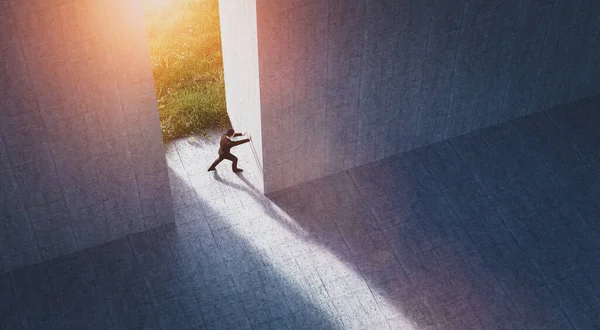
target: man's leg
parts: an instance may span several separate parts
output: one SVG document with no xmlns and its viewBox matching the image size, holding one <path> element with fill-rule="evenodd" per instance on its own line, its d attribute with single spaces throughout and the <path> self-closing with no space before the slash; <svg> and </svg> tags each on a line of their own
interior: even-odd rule
<svg viewBox="0 0 600 330">
<path fill-rule="evenodd" d="M 237 168 L 238 159 L 237 157 L 230 153 L 229 154 L 223 155 L 224 158 L 229 160 L 232 161 L 232 170 L 235 172 L 241 172 L 244 170 Z"/>
<path fill-rule="evenodd" d="M 214 171 L 216 166 L 224 159 L 226 159 L 221 156 L 220 154 L 219 156 L 213 163 L 209 168 L 208 171 Z"/>
</svg>

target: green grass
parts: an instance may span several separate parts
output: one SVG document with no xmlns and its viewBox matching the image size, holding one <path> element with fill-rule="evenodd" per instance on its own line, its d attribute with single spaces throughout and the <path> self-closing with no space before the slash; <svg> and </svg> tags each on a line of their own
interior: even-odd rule
<svg viewBox="0 0 600 330">
<path fill-rule="evenodd" d="M 218 5 L 217 0 L 162 0 L 162 2 L 169 2 L 169 6 L 150 6 L 157 0 L 146 0 L 145 16 L 155 83 L 163 140 L 168 141 L 176 138 L 204 132 L 212 128 L 222 128 L 230 126 L 226 110 Z"/>
</svg>

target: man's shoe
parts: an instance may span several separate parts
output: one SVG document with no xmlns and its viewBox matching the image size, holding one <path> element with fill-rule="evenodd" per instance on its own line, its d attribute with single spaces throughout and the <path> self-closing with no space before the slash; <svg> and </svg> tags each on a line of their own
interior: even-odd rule
<svg viewBox="0 0 600 330">
<path fill-rule="evenodd" d="M 243 172 L 243 169 L 236 168 L 238 169 L 233 169 L 233 172 L 236 173 Z"/>
<path fill-rule="evenodd" d="M 211 171 L 215 171 L 215 168 L 209 168 L 208 171 L 210 172 Z"/>
</svg>

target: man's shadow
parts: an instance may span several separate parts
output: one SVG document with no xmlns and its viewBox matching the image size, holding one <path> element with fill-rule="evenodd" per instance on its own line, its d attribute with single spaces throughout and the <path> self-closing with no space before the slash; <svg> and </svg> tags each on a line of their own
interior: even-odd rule
<svg viewBox="0 0 600 330">
<path fill-rule="evenodd" d="M 213 176 L 216 181 L 236 189 L 244 192 L 250 196 L 253 197 L 257 204 L 261 205 L 266 214 L 270 216 L 288 229 L 293 232 L 297 232 L 299 227 L 298 227 L 286 220 L 282 213 L 285 211 L 274 208 L 271 201 L 262 194 L 259 189 L 245 177 L 242 172 L 236 174 L 244 183 L 247 187 L 241 185 L 230 181 L 221 177 L 217 171 L 213 171 Z"/>
</svg>

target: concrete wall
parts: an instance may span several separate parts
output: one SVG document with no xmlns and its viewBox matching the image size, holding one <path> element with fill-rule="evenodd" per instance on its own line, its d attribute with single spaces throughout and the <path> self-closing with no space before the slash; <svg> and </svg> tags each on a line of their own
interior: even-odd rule
<svg viewBox="0 0 600 330">
<path fill-rule="evenodd" d="M 256 5 L 255 0 L 219 0 L 219 8 L 224 70 L 224 76 L 226 84 L 226 97 L 227 111 L 234 129 L 239 132 L 247 131 L 252 139 L 251 145 L 260 168 L 262 168 L 262 135 L 260 109 L 259 79 L 256 22 Z"/>
<path fill-rule="evenodd" d="M 600 2 L 593 0 L 505 0 L 492 2 L 479 0 L 294 0 L 286 1 L 256 0 L 257 6 L 261 109 L 265 192 L 272 191 L 363 164 L 578 99 L 600 93 L 600 42 L 598 35 L 600 24 Z"/>
<path fill-rule="evenodd" d="M 0 1 L 0 272 L 22 265 L 42 261 L 173 221 L 171 200 L 164 151 L 162 143 L 147 41 L 141 7 L 137 1 L 56 0 L 20 1 Z"/>
</svg>

